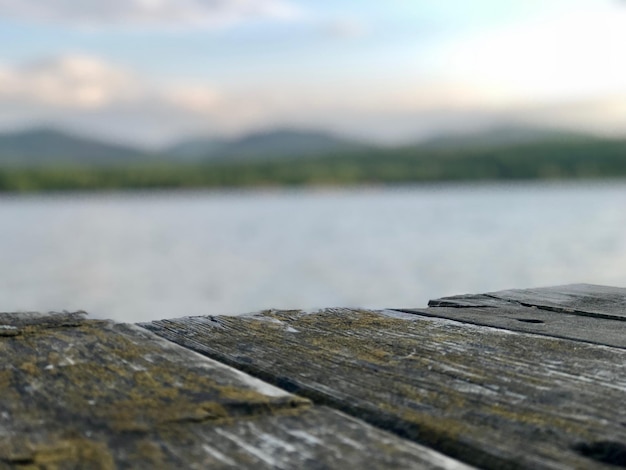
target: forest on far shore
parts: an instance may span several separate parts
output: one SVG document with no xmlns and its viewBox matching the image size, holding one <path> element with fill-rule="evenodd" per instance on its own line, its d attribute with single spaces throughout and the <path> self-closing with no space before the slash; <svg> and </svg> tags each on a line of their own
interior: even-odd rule
<svg viewBox="0 0 626 470">
<path fill-rule="evenodd" d="M 389 149 L 373 148 L 339 152 L 303 158 L 291 157 L 261 160 L 226 160 L 186 163 L 165 161 L 126 165 L 122 164 L 107 166 L 74 165 L 0 168 L 0 192 L 26 192 L 84 190 L 231 188 L 321 186 L 388 185 L 430 182 L 491 181 L 504 180 L 552 180 L 626 177 L 626 141 L 620 140 L 586 139 L 574 141 L 548 141 L 504 146 L 460 148 L 436 148 L 410 147 Z"/>
</svg>

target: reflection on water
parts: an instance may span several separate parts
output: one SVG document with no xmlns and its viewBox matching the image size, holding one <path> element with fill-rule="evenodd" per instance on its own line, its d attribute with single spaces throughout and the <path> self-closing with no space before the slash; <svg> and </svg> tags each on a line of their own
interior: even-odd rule
<svg viewBox="0 0 626 470">
<path fill-rule="evenodd" d="M 312 308 L 333 306 L 394 307 L 423 307 L 429 299 L 452 294 L 581 282 L 626 286 L 626 183 L 615 182 L 607 184 L 440 186 L 361 190 L 222 193 L 217 192 L 7 197 L 0 198 L 0 310 L 88 310 L 93 316 L 129 322 L 188 315 L 245 313 L 267 308 Z"/>
</svg>

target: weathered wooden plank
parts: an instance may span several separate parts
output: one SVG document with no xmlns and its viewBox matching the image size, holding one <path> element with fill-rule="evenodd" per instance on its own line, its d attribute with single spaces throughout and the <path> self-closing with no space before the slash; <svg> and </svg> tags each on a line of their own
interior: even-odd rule
<svg viewBox="0 0 626 470">
<path fill-rule="evenodd" d="M 400 309 L 400 311 L 428 316 L 444 318 L 480 325 L 504 328 L 509 330 L 550 336 L 558 338 L 569 339 L 622 348 L 626 348 L 626 322 L 618 320 L 576 315 L 556 312 L 535 307 L 527 307 L 518 304 L 492 299 L 494 306 L 454 307 L 433 307 L 425 309 Z"/>
<path fill-rule="evenodd" d="M 2 312 L 0 315 L 0 337 L 5 336 L 17 336 L 26 333 L 30 330 L 40 330 L 48 328 L 59 328 L 75 326 L 79 326 L 84 320 L 85 312 L 69 312 L 45 314 L 37 312 L 8 313 Z"/>
<path fill-rule="evenodd" d="M 145 326 L 160 335 L 219 360 L 236 366 L 283 387 L 344 411 L 477 466 L 496 469 L 517 468 L 612 468 L 611 464 L 624 464 L 626 453 L 626 409 L 620 405 L 626 400 L 626 351 L 619 349 L 396 312 L 379 312 L 330 309 L 311 314 L 297 311 L 268 311 L 246 317 L 200 317 L 158 321 Z"/>
<path fill-rule="evenodd" d="M 11 439 L 10 443 L 1 445 L 2 457 L 0 468 L 36 469 L 106 469 L 121 468 L 150 470 L 175 468 L 194 469 L 338 469 L 355 468 L 392 469 L 472 470 L 470 467 L 431 450 L 406 441 L 329 408 L 316 407 L 303 410 L 296 414 L 258 416 L 254 419 L 240 419 L 212 425 L 191 422 L 184 425 L 173 425 L 169 428 L 159 427 L 140 434 L 130 433 L 107 437 L 91 432 L 89 437 L 64 433 L 51 434 L 35 442 L 32 436 Z"/>
<path fill-rule="evenodd" d="M 99 321 L 82 321 L 79 315 L 21 315 L 1 314 L 0 329 L 12 334 L 0 338 L 0 468 L 41 469 L 145 469 L 174 468 L 329 469 L 361 468 L 466 469 L 460 463 L 331 409 L 311 406 L 310 402 L 163 339 L 139 327 Z"/>
<path fill-rule="evenodd" d="M 570 314 L 626 321 L 626 289 L 622 288 L 583 284 L 519 290 L 515 289 L 477 295 L 467 295 L 448 297 L 431 301 L 428 306 L 435 307 L 500 307 L 507 303 L 514 303 L 525 306 L 532 306 L 557 312 L 570 313 Z"/>
</svg>

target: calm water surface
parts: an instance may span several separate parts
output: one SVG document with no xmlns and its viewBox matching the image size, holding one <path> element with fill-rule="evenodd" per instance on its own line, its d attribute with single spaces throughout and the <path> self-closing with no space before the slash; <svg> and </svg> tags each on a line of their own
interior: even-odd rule
<svg viewBox="0 0 626 470">
<path fill-rule="evenodd" d="M 626 183 L 613 182 L 601 184 L 433 186 L 392 189 L 224 193 L 216 192 L 0 197 L 0 310 L 87 310 L 92 316 L 130 322 L 189 315 L 244 313 L 269 308 L 314 308 L 332 306 L 359 306 L 373 308 L 425 306 L 429 299 L 447 295 L 580 282 L 626 286 Z"/>
</svg>

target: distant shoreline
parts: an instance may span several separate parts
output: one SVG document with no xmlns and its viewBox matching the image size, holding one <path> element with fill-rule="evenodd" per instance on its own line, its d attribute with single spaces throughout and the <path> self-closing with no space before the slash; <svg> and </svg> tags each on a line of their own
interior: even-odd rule
<svg viewBox="0 0 626 470">
<path fill-rule="evenodd" d="M 226 189 L 304 187 L 391 186 L 421 183 L 451 183 L 458 182 L 614 179 L 626 177 L 626 141 L 589 140 L 572 142 L 545 142 L 502 147 L 447 149 L 404 148 L 383 150 L 379 149 L 331 154 L 317 157 L 251 160 L 216 161 L 204 163 L 183 163 L 159 162 L 128 165 L 76 165 L 29 167 L 10 166 L 0 167 L 0 192 L 19 193 L 76 190 Z"/>
</svg>

